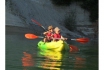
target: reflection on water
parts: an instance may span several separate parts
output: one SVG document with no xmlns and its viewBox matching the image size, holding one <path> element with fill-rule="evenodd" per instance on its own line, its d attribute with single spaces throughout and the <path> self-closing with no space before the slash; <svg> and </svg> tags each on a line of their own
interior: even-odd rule
<svg viewBox="0 0 104 70">
<path fill-rule="evenodd" d="M 70 46 L 70 50 L 71 48 L 70 52 L 70 56 L 74 57 L 74 69 L 76 70 L 85 68 L 86 66 L 85 67 L 86 62 L 86 58 L 84 58 L 78 55 L 79 54 L 76 55 L 75 53 L 79 52 L 79 50 L 77 46 L 71 45 Z"/>
<path fill-rule="evenodd" d="M 66 70 L 70 69 L 75 70 L 82 69 L 82 70 L 86 68 L 86 58 L 84 58 L 78 55 L 79 54 L 74 55 L 76 54 L 67 53 L 69 52 L 66 53 L 56 52 L 48 50 L 44 51 L 39 51 L 38 50 L 37 55 L 31 54 L 27 52 L 23 52 L 22 62 L 23 70 L 30 70 L 31 67 L 35 67 L 43 69 L 54 70 L 63 70 L 61 69 Z M 35 68 L 31 69 L 33 70 Z M 64 69 L 67 68 L 69 69 Z"/>
<path fill-rule="evenodd" d="M 23 66 L 34 66 L 34 61 L 32 55 L 26 52 L 22 52 L 24 53 L 24 56 L 22 58 L 22 62 Z"/>
<path fill-rule="evenodd" d="M 73 50 L 69 51 L 65 51 L 64 53 L 59 52 L 47 51 L 43 51 L 45 52 L 37 50 L 37 44 L 40 40 L 41 39 L 29 40 L 26 39 L 23 37 L 24 38 L 20 37 L 24 35 L 7 35 L 6 40 L 7 38 L 6 43 L 6 70 L 98 70 L 98 47 L 95 42 L 94 44 L 90 43 L 92 44 L 78 44 L 72 43 L 71 48 Z M 78 50 L 79 48 L 80 50 L 80 51 Z"/>
<path fill-rule="evenodd" d="M 57 52 L 46 50 L 48 51 L 46 51 L 42 52 L 44 51 L 39 51 L 38 54 L 38 56 L 44 57 L 44 60 L 40 61 L 39 60 L 40 64 L 37 66 L 45 69 L 56 70 L 60 70 L 60 66 L 62 65 L 62 60 L 61 62 L 62 57 L 62 53 L 61 52 Z M 37 63 L 38 63 L 38 62 L 37 61 Z"/>
<path fill-rule="evenodd" d="M 75 61 L 74 65 L 75 69 L 82 69 L 86 67 L 85 65 L 86 63 L 86 59 L 79 56 L 75 56 Z"/>
<path fill-rule="evenodd" d="M 23 52 L 22 63 L 23 69 L 26 70 L 29 68 L 27 67 L 33 67 L 35 63 L 34 64 L 34 60 L 33 55 L 27 52 Z"/>
</svg>

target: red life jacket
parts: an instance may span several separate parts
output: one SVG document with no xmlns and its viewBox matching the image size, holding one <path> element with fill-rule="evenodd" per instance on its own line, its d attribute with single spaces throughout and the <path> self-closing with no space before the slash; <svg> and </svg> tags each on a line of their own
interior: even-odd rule
<svg viewBox="0 0 104 70">
<path fill-rule="evenodd" d="M 47 39 L 49 40 L 53 39 L 52 38 L 53 33 L 52 32 L 48 32 L 46 35 Z"/>
<path fill-rule="evenodd" d="M 55 34 L 57 33 L 53 34 L 53 38 L 61 38 L 61 34 Z M 55 39 L 58 40 L 60 39 Z"/>
<path fill-rule="evenodd" d="M 52 36 L 53 33 L 51 32 L 49 32 L 45 35 L 48 37 Z"/>
</svg>

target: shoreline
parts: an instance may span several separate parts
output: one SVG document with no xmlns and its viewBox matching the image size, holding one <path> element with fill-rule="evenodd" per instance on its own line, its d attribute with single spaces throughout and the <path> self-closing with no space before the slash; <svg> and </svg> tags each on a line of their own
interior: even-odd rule
<svg viewBox="0 0 104 70">
<path fill-rule="evenodd" d="M 34 33 L 34 31 L 27 27 L 23 27 L 15 26 L 7 25 L 6 24 L 5 29 L 6 34 L 15 33 Z"/>
</svg>

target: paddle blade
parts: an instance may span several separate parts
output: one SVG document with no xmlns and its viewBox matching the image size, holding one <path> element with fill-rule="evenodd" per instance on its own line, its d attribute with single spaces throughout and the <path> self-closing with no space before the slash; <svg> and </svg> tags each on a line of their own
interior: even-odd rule
<svg viewBox="0 0 104 70">
<path fill-rule="evenodd" d="M 25 34 L 25 37 L 28 39 L 35 39 L 39 37 L 33 34 Z"/>
<path fill-rule="evenodd" d="M 75 40 L 79 42 L 83 44 L 84 44 L 88 42 L 89 42 L 89 38 L 79 38 Z"/>
<path fill-rule="evenodd" d="M 71 54 L 73 52 L 78 52 L 79 50 L 76 46 L 72 45 L 69 45 Z"/>
<path fill-rule="evenodd" d="M 40 24 L 40 23 L 33 19 L 31 19 L 32 21 L 33 22 L 40 26 L 41 27 L 46 31 L 45 27 Z"/>
<path fill-rule="evenodd" d="M 40 26 L 42 26 L 40 23 L 33 19 L 31 19 L 32 21 L 33 22 Z"/>
</svg>

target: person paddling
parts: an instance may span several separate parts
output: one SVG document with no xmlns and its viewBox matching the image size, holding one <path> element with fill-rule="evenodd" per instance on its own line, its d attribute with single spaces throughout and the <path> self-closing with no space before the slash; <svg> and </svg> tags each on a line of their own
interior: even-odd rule
<svg viewBox="0 0 104 70">
<path fill-rule="evenodd" d="M 61 35 L 60 30 L 57 26 L 54 30 L 55 33 L 53 35 L 53 41 L 57 41 L 61 39 L 63 40 L 67 40 L 67 38 L 65 38 Z"/>
<path fill-rule="evenodd" d="M 47 31 L 43 33 L 45 36 L 46 37 L 42 40 L 45 42 L 51 42 L 52 41 L 53 31 L 53 26 L 51 25 L 52 26 L 48 26 L 48 31 Z"/>
</svg>

